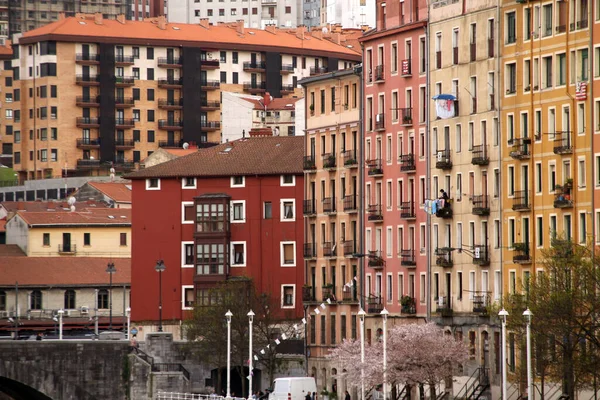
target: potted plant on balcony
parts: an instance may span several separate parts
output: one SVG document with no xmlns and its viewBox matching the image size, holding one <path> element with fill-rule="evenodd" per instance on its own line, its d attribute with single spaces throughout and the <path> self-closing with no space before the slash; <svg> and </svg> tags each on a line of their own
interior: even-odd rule
<svg viewBox="0 0 600 400">
<path fill-rule="evenodd" d="M 314 104 L 311 104 L 309 107 L 309 108 L 311 115 L 314 115 L 314 108 L 315 110 Z"/>
<path fill-rule="evenodd" d="M 403 295 L 405 296 L 402 296 L 400 301 L 401 305 L 401 311 L 405 313 L 410 313 L 413 308 L 415 307 L 415 303 L 414 298 L 411 297 L 407 295 Z"/>
<path fill-rule="evenodd" d="M 336 160 L 335 155 L 331 154 L 327 157 L 325 165 L 325 169 L 326 168 L 334 167 L 335 166 L 335 162 Z"/>
<path fill-rule="evenodd" d="M 403 123 L 406 124 L 411 124 L 412 122 L 412 117 L 409 115 L 405 115 L 403 118 Z"/>
<path fill-rule="evenodd" d="M 571 189 L 573 186 L 573 178 L 567 178 L 565 181 L 564 188 L 567 189 Z"/>
<path fill-rule="evenodd" d="M 528 250 L 528 244 L 526 243 L 514 243 L 513 245 L 513 249 L 516 251 L 523 252 L 527 252 Z"/>
<path fill-rule="evenodd" d="M 349 158 L 345 160 L 345 164 L 346 166 L 351 165 L 353 165 L 357 163 L 357 161 L 354 157 L 350 157 L 352 158 Z"/>
<path fill-rule="evenodd" d="M 307 285 L 303 285 L 302 290 L 303 301 L 310 301 L 312 298 L 312 286 Z"/>
</svg>

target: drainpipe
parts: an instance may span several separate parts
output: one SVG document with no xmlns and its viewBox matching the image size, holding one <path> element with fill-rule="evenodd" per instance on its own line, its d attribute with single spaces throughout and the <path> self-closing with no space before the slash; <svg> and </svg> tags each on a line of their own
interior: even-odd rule
<svg viewBox="0 0 600 400">
<path fill-rule="evenodd" d="M 359 244 L 358 249 L 360 254 L 364 254 L 365 250 L 364 241 L 365 217 L 364 194 L 365 179 L 364 172 L 365 155 L 364 154 L 364 106 L 363 73 L 363 67 L 362 63 L 360 65 L 356 66 L 354 70 L 359 78 L 359 122 L 359 149 L 357 149 L 358 153 L 359 173 L 359 194 L 358 198 L 359 204 Z M 360 260 L 359 270 L 360 278 L 360 308 L 364 310 L 364 281 L 365 259 L 363 256 Z"/>
<path fill-rule="evenodd" d="M 500 5 L 496 5 L 497 12 L 495 22 L 497 29 L 493 30 L 498 33 L 495 37 L 494 47 L 495 45 L 496 69 L 497 73 L 494 76 L 494 92 L 496 108 L 497 131 L 499 136 L 498 151 L 498 159 L 497 164 L 499 172 L 500 180 L 498 196 L 499 202 L 499 214 L 500 228 L 502 228 L 503 214 L 503 200 L 502 169 L 502 148 L 503 144 L 502 131 L 502 121 L 500 117 L 500 110 L 502 109 L 500 104 L 501 100 L 499 89 L 500 76 L 499 72 L 501 67 L 500 43 L 501 39 L 499 36 L 499 29 L 501 13 Z M 500 275 L 501 283 L 500 281 L 499 287 L 500 293 L 498 293 L 499 298 L 502 302 L 504 291 L 504 284 L 505 274 L 503 266 L 503 256 L 502 229 L 500 229 L 500 261 L 499 265 L 501 274 Z"/>
<path fill-rule="evenodd" d="M 430 83 L 429 60 L 429 40 L 425 40 L 426 50 L 425 48 L 426 93 L 426 127 L 425 142 L 426 174 L 425 199 L 429 199 L 431 190 L 430 186 L 431 178 L 431 168 L 430 164 L 431 160 L 430 141 L 430 131 L 431 127 L 430 118 Z M 426 303 L 426 319 L 429 323 L 431 319 L 431 298 L 429 290 L 431 281 L 431 264 L 432 260 L 431 253 L 431 214 L 427 214 L 426 232 L 427 248 L 428 246 L 427 256 L 426 287 L 425 291 Z M 426 23 L 425 30 L 425 37 L 429 39 L 430 29 L 429 22 Z"/>
</svg>

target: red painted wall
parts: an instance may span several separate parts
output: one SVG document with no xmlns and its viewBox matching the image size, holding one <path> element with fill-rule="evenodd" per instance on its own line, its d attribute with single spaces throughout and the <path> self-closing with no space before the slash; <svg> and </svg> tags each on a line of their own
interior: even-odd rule
<svg viewBox="0 0 600 400">
<path fill-rule="evenodd" d="M 195 224 L 182 224 L 182 201 L 193 201 L 196 196 L 209 193 L 224 193 L 231 196 L 231 200 L 246 200 L 246 223 L 230 223 L 231 241 L 246 241 L 246 267 L 230 267 L 230 275 L 242 275 L 252 277 L 260 291 L 270 293 L 280 301 L 282 284 L 296 284 L 295 309 L 281 310 L 292 318 L 303 316 L 301 290 L 304 280 L 304 273 L 302 247 L 304 234 L 302 212 L 303 188 L 303 175 L 296 176 L 295 186 L 280 186 L 280 175 L 246 177 L 244 188 L 230 188 L 230 177 L 197 179 L 197 189 L 182 189 L 181 179 L 161 179 L 161 190 L 145 190 L 145 180 L 134 180 L 132 184 L 132 267 L 131 304 L 133 321 L 158 321 L 159 277 L 154 269 L 157 260 L 163 259 L 166 267 L 162 277 L 163 321 L 184 319 L 185 312 L 182 308 L 182 285 L 193 285 L 194 268 L 182 268 L 182 241 L 193 241 Z M 296 267 L 280 267 L 280 241 L 296 241 Z M 280 199 L 295 199 L 295 222 L 282 222 L 280 218 Z M 272 202 L 272 220 L 263 219 L 263 204 L 266 200 Z"/>
</svg>

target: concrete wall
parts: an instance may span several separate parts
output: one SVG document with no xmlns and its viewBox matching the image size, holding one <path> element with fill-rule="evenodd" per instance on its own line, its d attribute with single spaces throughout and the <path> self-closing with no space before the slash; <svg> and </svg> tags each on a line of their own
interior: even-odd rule
<svg viewBox="0 0 600 400">
<path fill-rule="evenodd" d="M 241 96 L 234 93 L 226 92 L 222 92 L 222 141 L 224 142 L 236 140 L 242 137 L 242 131 L 244 130 L 248 138 L 249 132 L 253 125 L 253 104 L 241 98 Z M 246 98 L 252 98 L 261 99 L 261 96 L 243 96 Z"/>
<path fill-rule="evenodd" d="M 18 245 L 23 252 L 27 254 L 29 250 L 29 228 L 27 224 L 21 217 L 17 216 L 6 223 L 6 244 L 14 244 Z"/>
</svg>

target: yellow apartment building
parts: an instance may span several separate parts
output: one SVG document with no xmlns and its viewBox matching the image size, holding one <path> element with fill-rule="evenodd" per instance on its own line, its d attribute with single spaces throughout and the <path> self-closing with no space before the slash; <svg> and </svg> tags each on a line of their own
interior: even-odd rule
<svg viewBox="0 0 600 400">
<path fill-rule="evenodd" d="M 305 232 L 304 255 L 306 274 L 303 298 L 308 320 L 307 340 L 309 353 L 308 372 L 315 377 L 319 391 L 325 388 L 330 392 L 335 383 L 340 399 L 346 389 L 345 384 L 338 376 L 342 371 L 325 358 L 331 348 L 345 339 L 357 339 L 357 332 L 361 276 L 361 259 L 356 257 L 362 250 L 362 223 L 360 216 L 362 193 L 362 171 L 359 151 L 361 140 L 360 117 L 360 79 L 351 68 L 301 80 L 306 100 L 306 152 L 304 161 L 305 179 L 305 198 L 304 202 Z M 320 304 L 328 300 L 332 303 L 321 309 Z M 314 308 L 320 308 L 320 313 L 315 313 Z"/>
</svg>

